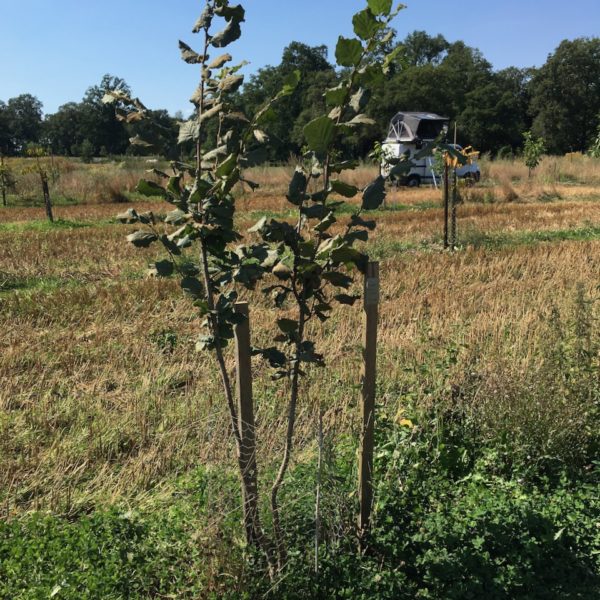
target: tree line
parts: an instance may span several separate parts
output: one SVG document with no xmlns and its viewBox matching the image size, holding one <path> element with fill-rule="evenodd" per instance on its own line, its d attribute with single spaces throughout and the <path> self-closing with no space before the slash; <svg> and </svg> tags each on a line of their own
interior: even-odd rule
<svg viewBox="0 0 600 600">
<path fill-rule="evenodd" d="M 544 139 L 548 152 L 555 154 L 588 150 L 596 139 L 600 122 L 600 37 L 563 40 L 541 68 L 507 68 L 496 72 L 480 51 L 460 41 L 450 42 L 441 35 L 432 36 L 423 31 L 415 31 L 400 42 L 391 40 L 382 45 L 381 56 L 393 52 L 394 60 L 389 61 L 386 78 L 371 89 L 367 109 L 377 123 L 345 141 L 348 152 L 363 158 L 375 142 L 385 137 L 390 118 L 398 111 L 426 111 L 442 114 L 458 124 L 459 141 L 485 152 L 506 154 L 519 150 L 523 142 L 523 132 L 529 130 Z M 23 154 L 29 145 L 38 144 L 57 155 L 90 157 L 130 153 L 143 155 L 158 154 L 174 159 L 178 154 L 177 137 L 182 114 L 172 116 L 165 110 L 152 111 L 152 121 L 129 122 L 118 119 L 113 108 L 102 103 L 106 92 L 119 90 L 132 94 L 125 80 L 106 74 L 100 83 L 88 89 L 82 101 L 65 103 L 55 113 L 44 116 L 42 103 L 32 94 L 24 94 L 0 103 L 0 153 L 8 156 Z M 338 84 L 344 75 L 327 60 L 327 46 L 310 46 L 294 41 L 284 51 L 279 65 L 259 69 L 235 95 L 234 102 L 241 113 L 252 115 L 279 89 L 287 75 L 296 70 L 301 72 L 301 81 L 296 91 L 270 117 L 268 128 L 271 142 L 266 160 L 283 161 L 300 152 L 303 127 L 326 108 L 321 90 Z M 130 145 L 132 137 L 139 143 Z"/>
</svg>

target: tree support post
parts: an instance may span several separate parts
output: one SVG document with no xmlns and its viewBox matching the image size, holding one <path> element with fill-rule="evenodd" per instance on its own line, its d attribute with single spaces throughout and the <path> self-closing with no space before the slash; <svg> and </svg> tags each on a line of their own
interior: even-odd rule
<svg viewBox="0 0 600 600">
<path fill-rule="evenodd" d="M 373 469 L 375 405 L 376 387 L 376 356 L 379 297 L 379 262 L 369 262 L 367 268 L 364 281 L 364 300 L 365 322 L 363 358 L 361 419 L 361 432 L 359 462 L 359 499 L 360 503 L 359 524 L 359 538 L 361 547 L 363 547 L 365 534 L 369 531 L 373 496 L 373 485 L 372 481 Z"/>
<path fill-rule="evenodd" d="M 457 244 L 457 207 L 459 199 L 458 196 L 458 180 L 456 170 L 454 168 L 453 177 L 452 195 L 451 202 L 451 215 L 450 238 L 450 246 L 452 251 L 455 251 Z"/>
<path fill-rule="evenodd" d="M 50 222 L 54 222 L 54 220 L 50 195 L 47 175 L 43 174 L 40 174 L 43 193 L 45 208 L 47 217 Z"/>
<path fill-rule="evenodd" d="M 444 192 L 444 230 L 443 234 L 444 238 L 443 243 L 446 250 L 449 246 L 449 167 L 446 160 L 444 162 L 444 180 L 443 184 Z"/>
<path fill-rule="evenodd" d="M 242 493 L 244 508 L 244 523 L 248 543 L 252 545 L 257 543 L 262 532 L 259 519 L 255 428 L 252 387 L 251 354 L 249 316 L 249 310 L 248 303 L 244 302 L 235 304 L 235 311 L 244 318 L 234 328 L 235 341 L 236 381 L 238 424 L 241 441 L 239 462 L 242 479 Z"/>
</svg>

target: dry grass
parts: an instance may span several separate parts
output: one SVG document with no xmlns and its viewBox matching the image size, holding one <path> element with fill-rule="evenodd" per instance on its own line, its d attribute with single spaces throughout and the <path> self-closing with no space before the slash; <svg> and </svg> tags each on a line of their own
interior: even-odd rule
<svg viewBox="0 0 600 600">
<path fill-rule="evenodd" d="M 533 173 L 532 178 L 533 182 L 542 185 L 561 183 L 575 183 L 596 185 L 600 184 L 600 160 L 581 154 L 574 153 L 563 157 L 545 156 Z M 492 179 L 496 181 L 524 182 L 529 179 L 528 170 L 523 161 L 518 160 L 508 160 L 482 161 L 482 174 L 484 179 Z"/>
<path fill-rule="evenodd" d="M 176 283 L 144 278 L 145 264 L 155 257 L 154 249 L 138 252 L 123 242 L 127 228 L 110 222 L 116 213 L 138 204 L 113 205 L 106 189 L 130 193 L 147 165 L 75 165 L 67 160 L 59 164 L 61 195 L 85 201 L 81 204 L 55 207 L 62 224 L 47 228 L 39 207 L 12 207 L 0 211 L 0 437 L 0 500 L 10 513 L 38 507 L 59 510 L 90 507 L 99 502 L 134 501 L 139 504 L 169 488 L 169 481 L 196 464 L 221 464 L 230 459 L 227 420 L 211 357 L 192 351 L 199 327 L 192 308 L 182 299 Z M 548 316 L 554 306 L 562 316 L 570 314 L 578 284 L 591 296 L 600 278 L 600 241 L 510 245 L 495 249 L 476 243 L 453 255 L 434 251 L 441 234 L 440 192 L 429 188 L 392 190 L 387 211 L 379 212 L 372 247 L 384 250 L 379 361 L 382 401 L 394 411 L 408 394 L 422 402 L 438 401 L 430 382 L 407 374 L 406 368 L 442 364 L 450 346 L 460 348 L 456 364 L 446 366 L 438 379 L 460 385 L 478 383 L 482 422 L 497 417 L 496 405 L 528 422 L 568 419 L 578 425 L 572 406 L 515 405 L 505 399 L 489 404 L 497 388 L 535 369 L 548 338 Z M 459 237 L 468 240 L 488 235 L 518 236 L 526 232 L 570 230 L 600 225 L 598 162 L 579 158 L 545 160 L 532 181 L 527 181 L 525 168 L 513 162 L 483 163 L 491 180 L 464 191 L 467 202 L 459 207 Z M 336 310 L 328 323 L 314 333 L 328 356 L 329 368 L 313 370 L 301 404 L 298 433 L 299 456 L 313 445 L 315 404 L 325 409 L 328 432 L 357 433 L 357 384 L 360 370 L 361 311 L 356 307 Z M 258 360 L 255 364 L 257 410 L 262 466 L 268 464 L 281 445 L 283 422 L 279 411 L 287 390 L 270 382 L 268 370 Z M 290 213 L 284 194 L 293 166 L 253 170 L 248 176 L 262 184 L 259 193 L 237 192 L 241 227 L 252 224 L 260 211 Z M 253 336 L 257 346 L 268 342 L 275 314 L 259 292 L 245 296 L 251 302 Z M 376 173 L 376 168 L 364 166 L 350 176 L 352 182 L 363 187 Z M 161 214 L 170 209 L 166 203 L 144 202 L 143 207 Z M 401 252 L 402 243 L 416 248 L 425 241 L 427 249 Z M 576 171 L 580 182 L 577 186 L 563 179 Z"/>
<path fill-rule="evenodd" d="M 39 208 L 16 208 L 0 211 L 0 281 L 8 281 L 0 295 L 0 499 L 11 513 L 38 507 L 59 510 L 91 507 L 99 502 L 133 501 L 139 504 L 169 488 L 172 479 L 196 464 L 219 464 L 232 458 L 225 412 L 211 357 L 192 351 L 199 327 L 192 308 L 183 300 L 175 282 L 144 278 L 145 264 L 156 256 L 154 249 L 138 252 L 123 242 L 127 227 L 108 223 L 117 208 L 110 204 L 57 207 L 58 217 L 89 226 L 49 228 L 39 225 Z M 510 363 L 507 376 L 515 378 L 535 368 L 547 337 L 548 316 L 554 305 L 562 316 L 570 314 L 578 284 L 591 296 L 600 278 L 600 240 L 467 248 L 453 255 L 434 251 L 390 252 L 382 268 L 382 296 L 379 357 L 380 398 L 393 411 L 410 396 L 421 402 L 437 401 L 429 381 L 408 375 L 406 369 L 443 361 L 450 347 L 459 348 L 457 364 L 445 366 L 443 380 L 461 386 L 469 373 L 485 379 L 487 392 L 496 384 L 487 375 Z M 298 428 L 299 454 L 313 446 L 315 406 L 325 408 L 328 433 L 357 433 L 357 384 L 360 370 L 361 311 L 358 307 L 337 309 L 329 322 L 314 331 L 328 357 L 328 368 L 313 370 L 302 400 Z M 521 187 L 519 202 L 490 204 L 470 203 L 459 207 L 459 230 L 463 235 L 565 230 L 600 225 L 599 191 L 592 186 L 563 186 L 559 202 L 524 201 Z M 389 202 L 409 208 L 378 213 L 374 247 L 429 241 L 440 237 L 442 210 L 425 206 L 440 196 L 429 189 L 394 191 Z M 280 412 L 287 390 L 270 382 L 268 369 L 258 361 L 254 362 L 261 465 L 266 466 L 279 449 L 283 424 Z M 288 167 L 275 171 L 254 172 L 252 177 L 272 183 L 274 191 L 240 198 L 241 209 L 287 211 L 286 201 L 274 193 L 287 179 Z M 275 314 L 258 291 L 244 296 L 251 302 L 253 337 L 257 346 L 268 342 Z M 166 204 L 145 203 L 144 208 L 165 212 Z M 545 411 L 555 419 L 566 417 L 568 406 L 561 413 Z M 251 223 L 256 215 L 240 215 L 242 224 Z M 586 200 L 568 191 L 583 189 Z"/>
<path fill-rule="evenodd" d="M 153 178 L 146 171 L 156 165 L 147 163 L 144 159 L 128 159 L 120 163 L 99 163 L 87 164 L 63 158 L 48 158 L 41 159 L 41 164 L 48 174 L 51 197 L 61 202 L 85 204 L 105 203 L 109 202 L 116 203 L 127 201 L 127 195 L 134 193 L 140 177 Z M 7 163 L 14 173 L 16 180 L 16 201 L 19 205 L 43 202 L 38 173 L 32 172 L 34 165 L 34 159 L 8 159 Z"/>
</svg>

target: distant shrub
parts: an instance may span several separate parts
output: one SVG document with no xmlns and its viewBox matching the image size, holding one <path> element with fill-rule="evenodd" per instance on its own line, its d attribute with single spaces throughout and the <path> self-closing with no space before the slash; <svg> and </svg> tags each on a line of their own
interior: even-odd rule
<svg viewBox="0 0 600 600">
<path fill-rule="evenodd" d="M 86 138 L 79 147 L 79 151 L 82 161 L 86 163 L 91 163 L 94 157 L 95 148 L 91 141 Z"/>
</svg>

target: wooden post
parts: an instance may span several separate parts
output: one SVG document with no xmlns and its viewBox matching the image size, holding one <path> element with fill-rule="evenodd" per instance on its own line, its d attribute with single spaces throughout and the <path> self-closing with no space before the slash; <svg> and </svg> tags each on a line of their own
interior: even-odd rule
<svg viewBox="0 0 600 600">
<path fill-rule="evenodd" d="M 452 189 L 451 210 L 450 242 L 450 247 L 452 251 L 455 251 L 457 242 L 457 215 L 458 193 L 458 185 L 456 169 L 454 169 L 453 174 L 453 185 Z"/>
<path fill-rule="evenodd" d="M 364 287 L 364 309 L 366 317 L 363 354 L 364 362 L 362 378 L 361 433 L 359 463 L 359 498 L 360 502 L 359 531 L 361 542 L 370 525 L 370 518 L 373 498 L 372 481 L 374 442 L 374 431 L 376 380 L 376 358 L 379 294 L 379 262 L 369 262 L 365 276 Z"/>
<path fill-rule="evenodd" d="M 47 217 L 50 222 L 54 222 L 52 207 L 49 190 L 47 174 L 40 172 L 41 181 L 43 193 L 45 208 Z"/>
<path fill-rule="evenodd" d="M 244 506 L 244 522 L 248 544 L 256 544 L 260 529 L 258 503 L 258 495 L 255 429 L 252 388 L 249 312 L 248 303 L 244 302 L 235 304 L 235 311 L 245 318 L 234 327 L 235 343 L 236 373 L 236 383 L 238 418 L 238 424 L 241 440 L 239 463 L 242 476 L 242 491 Z"/>
<path fill-rule="evenodd" d="M 444 189 L 444 238 L 443 245 L 444 243 L 444 249 L 447 249 L 449 245 L 449 167 L 446 160 L 444 160 L 444 181 L 443 185 Z"/>
</svg>

